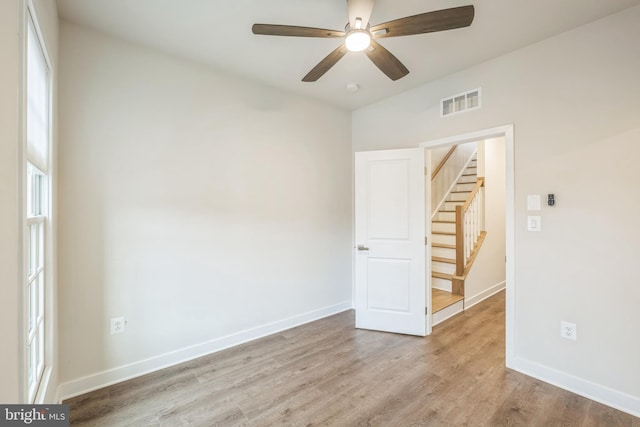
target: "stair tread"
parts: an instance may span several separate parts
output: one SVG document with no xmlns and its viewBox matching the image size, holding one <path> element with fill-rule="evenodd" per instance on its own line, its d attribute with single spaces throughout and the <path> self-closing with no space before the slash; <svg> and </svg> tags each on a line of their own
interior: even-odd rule
<svg viewBox="0 0 640 427">
<path fill-rule="evenodd" d="M 432 291 L 432 306 L 433 314 L 456 303 L 465 299 L 462 295 L 454 294 L 434 288 Z"/>
<path fill-rule="evenodd" d="M 454 249 L 457 247 L 454 245 L 450 244 L 436 243 L 432 243 L 432 247 L 444 248 L 449 249 Z"/>
<path fill-rule="evenodd" d="M 433 220 L 432 223 L 451 223 L 455 224 L 455 221 L 443 220 Z"/>
<path fill-rule="evenodd" d="M 464 190 L 460 190 L 456 191 L 451 191 L 451 193 L 470 193 L 473 191 L 468 190 L 470 191 Z"/>
<path fill-rule="evenodd" d="M 454 212 L 454 213 L 457 211 L 453 210 L 440 210 L 437 212 L 449 213 Z"/>
<path fill-rule="evenodd" d="M 437 231 L 436 231 L 432 231 L 432 234 L 449 235 L 456 235 L 456 233 L 454 232 Z"/>
<path fill-rule="evenodd" d="M 460 176 L 477 176 L 477 174 L 473 173 L 475 174 L 464 174 Z"/>
<path fill-rule="evenodd" d="M 432 271 L 432 277 L 448 280 L 452 280 L 452 277 L 454 277 L 450 274 L 443 273 Z"/>
<path fill-rule="evenodd" d="M 443 263 L 454 264 L 456 263 L 456 260 L 454 259 L 442 257 L 432 256 L 432 261 L 441 262 Z"/>
</svg>

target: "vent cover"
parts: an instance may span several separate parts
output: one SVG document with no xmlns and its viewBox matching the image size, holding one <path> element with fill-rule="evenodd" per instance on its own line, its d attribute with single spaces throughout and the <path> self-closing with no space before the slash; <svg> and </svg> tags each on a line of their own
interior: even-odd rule
<svg viewBox="0 0 640 427">
<path fill-rule="evenodd" d="M 481 108 L 481 89 L 477 88 L 445 99 L 441 99 L 441 117 L 447 116 Z"/>
</svg>

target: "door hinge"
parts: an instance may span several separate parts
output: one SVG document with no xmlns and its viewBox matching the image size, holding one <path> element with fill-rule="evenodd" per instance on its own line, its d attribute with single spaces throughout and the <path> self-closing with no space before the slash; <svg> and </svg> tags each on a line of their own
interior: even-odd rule
<svg viewBox="0 0 640 427">
<path fill-rule="evenodd" d="M 425 245 L 428 245 L 428 238 L 429 237 L 425 236 Z"/>
</svg>

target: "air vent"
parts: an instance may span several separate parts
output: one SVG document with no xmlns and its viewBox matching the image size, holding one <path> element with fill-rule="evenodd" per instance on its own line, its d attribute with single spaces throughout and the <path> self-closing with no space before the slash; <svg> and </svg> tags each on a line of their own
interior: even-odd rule
<svg viewBox="0 0 640 427">
<path fill-rule="evenodd" d="M 441 117 L 449 116 L 452 115 L 481 108 L 481 88 L 476 89 L 447 98 L 441 100 Z"/>
</svg>

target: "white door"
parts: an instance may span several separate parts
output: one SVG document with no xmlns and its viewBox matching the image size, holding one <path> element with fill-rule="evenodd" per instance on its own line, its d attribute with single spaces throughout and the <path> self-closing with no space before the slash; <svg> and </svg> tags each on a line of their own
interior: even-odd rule
<svg viewBox="0 0 640 427">
<path fill-rule="evenodd" d="M 426 292 L 425 274 L 427 269 L 425 242 L 425 196 L 425 150 L 421 148 L 362 152 L 355 153 L 355 241 L 356 327 L 360 328 L 424 336 L 431 332 L 430 317 L 426 315 L 425 306 L 430 307 L 430 292 Z"/>
</svg>

